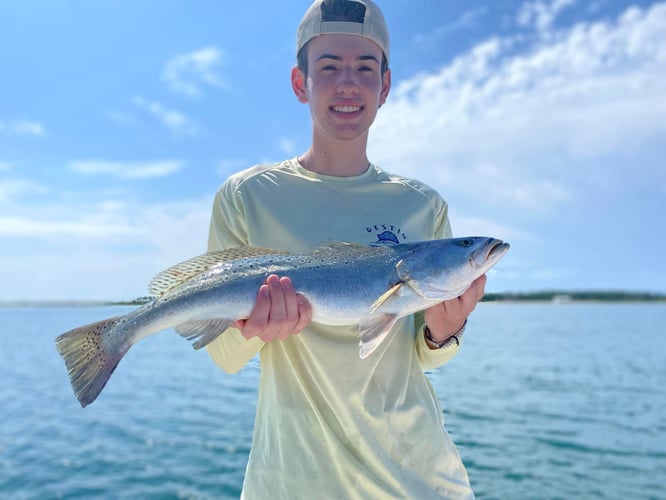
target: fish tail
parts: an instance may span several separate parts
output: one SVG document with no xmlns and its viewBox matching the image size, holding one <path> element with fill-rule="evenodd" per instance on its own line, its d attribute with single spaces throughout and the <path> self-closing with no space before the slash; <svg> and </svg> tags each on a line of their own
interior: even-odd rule
<svg viewBox="0 0 666 500">
<path fill-rule="evenodd" d="M 86 406 L 94 401 L 102 390 L 121 359 L 130 347 L 123 350 L 115 348 L 106 341 L 103 335 L 116 326 L 124 316 L 117 316 L 76 328 L 61 335 L 56 338 L 56 347 L 66 364 L 74 392 L 82 407 Z"/>
</svg>

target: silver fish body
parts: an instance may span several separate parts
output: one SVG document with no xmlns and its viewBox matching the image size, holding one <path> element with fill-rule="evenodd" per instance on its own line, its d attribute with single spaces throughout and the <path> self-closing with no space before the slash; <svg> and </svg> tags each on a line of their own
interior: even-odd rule
<svg viewBox="0 0 666 500">
<path fill-rule="evenodd" d="M 194 341 L 194 347 L 198 349 L 213 341 L 237 319 L 247 317 L 253 307 L 258 289 L 270 273 L 290 277 L 296 290 L 307 298 L 312 306 L 314 322 L 330 325 L 359 325 L 360 343 L 359 355 L 364 359 L 381 343 L 399 318 L 460 295 L 506 253 L 510 245 L 494 238 L 470 237 L 401 244 L 394 246 L 368 247 L 346 243 L 328 243 L 305 255 L 252 247 L 243 247 L 201 255 L 163 271 L 152 280 L 148 289 L 155 299 L 126 315 L 112 318 L 77 328 L 61 335 L 56 340 L 56 345 L 67 366 L 74 391 L 83 407 L 95 400 L 127 350 L 141 338 L 171 327 L 183 336 Z"/>
</svg>

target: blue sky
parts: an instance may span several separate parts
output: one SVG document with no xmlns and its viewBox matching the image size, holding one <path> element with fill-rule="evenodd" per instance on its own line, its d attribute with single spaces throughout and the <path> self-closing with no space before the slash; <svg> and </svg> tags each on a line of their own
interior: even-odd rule
<svg viewBox="0 0 666 500">
<path fill-rule="evenodd" d="M 205 250 L 210 209 L 215 189 L 233 172 L 260 162 L 277 161 L 300 154 L 309 146 L 309 112 L 292 94 L 289 82 L 297 25 L 309 2 L 305 0 L 254 3 L 186 0 L 117 2 L 110 0 L 34 2 L 7 0 L 0 3 L 0 296 L 0 300 L 61 299 L 128 299 L 145 294 L 147 281 L 159 270 Z M 666 140 L 666 2 L 554 0 L 452 1 L 380 0 L 391 32 L 393 89 L 372 130 L 369 147 L 370 159 L 389 171 L 415 176 L 435 187 L 450 204 L 450 217 L 455 235 L 491 235 L 510 241 L 513 249 L 489 275 L 487 292 L 557 289 L 615 289 L 666 292 Z"/>
</svg>

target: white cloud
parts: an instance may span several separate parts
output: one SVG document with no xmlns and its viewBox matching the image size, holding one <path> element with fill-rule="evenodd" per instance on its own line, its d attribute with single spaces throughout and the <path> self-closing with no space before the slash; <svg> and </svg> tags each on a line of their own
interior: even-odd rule
<svg viewBox="0 0 666 500">
<path fill-rule="evenodd" d="M 111 224 L 101 224 L 96 220 L 71 220 L 67 221 L 46 219 L 42 218 L 38 219 L 16 216 L 0 216 L 0 236 L 41 237 L 56 235 L 61 236 L 111 236 L 126 235 L 134 233 L 133 229 L 121 225 Z"/>
<path fill-rule="evenodd" d="M 666 16 L 666 4 L 662 3 L 645 10 L 630 8 L 615 21 L 577 24 L 566 30 L 550 29 L 549 36 L 540 38 L 527 48 L 516 52 L 516 41 L 510 38 L 493 38 L 481 43 L 436 73 L 421 75 L 396 85 L 387 103 L 379 113 L 370 141 L 371 158 L 390 170 L 418 177 L 447 192 L 480 193 L 487 201 L 527 213 L 524 209 L 538 206 L 543 211 L 551 211 L 576 196 L 581 196 L 592 180 L 609 176 L 618 186 L 622 186 L 621 174 L 606 171 L 604 162 L 589 160 L 639 154 L 643 145 L 657 143 L 666 133 Z M 663 175 L 655 162 L 643 161 L 632 165 L 634 177 L 651 186 Z M 552 13 L 564 7 L 565 1 L 549 5 Z"/>
<path fill-rule="evenodd" d="M 36 121 L 24 119 L 20 119 L 12 122 L 6 122 L 0 121 L 0 133 L 24 136 L 43 137 L 47 135 L 46 130 L 43 124 Z"/>
<path fill-rule="evenodd" d="M 519 25 L 525 27 L 535 27 L 539 32 L 544 33 L 548 31 L 559 14 L 563 9 L 574 4 L 576 0 L 554 0 L 549 3 L 539 0 L 527 2 L 521 6 L 517 19 Z"/>
<path fill-rule="evenodd" d="M 210 46 L 189 53 L 177 55 L 167 63 L 164 72 L 164 78 L 172 90 L 191 97 L 197 97 L 201 95 L 203 86 L 224 87 L 225 84 L 219 75 L 218 71 L 223 61 L 223 54 L 218 48 Z"/>
<path fill-rule="evenodd" d="M 511 206 L 540 212 L 547 211 L 554 206 L 571 199 L 572 195 L 564 186 L 552 180 L 544 179 L 529 180 L 522 177 L 507 176 L 504 168 L 492 163 L 476 163 L 457 173 L 455 182 L 459 191 L 481 197 L 490 203 L 496 205 L 507 204 Z"/>
<path fill-rule="evenodd" d="M 297 146 L 295 141 L 289 138 L 283 137 L 278 140 L 278 147 L 281 152 L 287 155 L 294 155 L 297 150 Z"/>
<path fill-rule="evenodd" d="M 0 180 L 0 205 L 5 205 L 12 203 L 28 194 L 42 194 L 48 191 L 48 188 L 40 184 L 33 181 L 18 178 L 16 179 L 4 179 Z"/>
<path fill-rule="evenodd" d="M 133 98 L 133 102 L 138 108 L 147 112 L 159 120 L 161 123 L 175 134 L 179 136 L 195 135 L 198 128 L 193 120 L 182 113 L 166 107 L 158 102 L 150 101 L 138 96 Z"/>
<path fill-rule="evenodd" d="M 440 26 L 430 33 L 424 34 L 418 34 L 414 37 L 413 42 L 420 45 L 432 45 L 440 43 L 441 38 L 451 33 L 467 29 L 476 25 L 481 17 L 485 16 L 488 11 L 488 7 L 482 7 L 471 9 L 464 12 L 456 19 L 453 22 Z"/>
<path fill-rule="evenodd" d="M 15 207 L 14 215 L 0 216 L 0 237 L 9 237 L 16 241 L 23 239 L 38 239 L 39 245 L 31 245 L 31 252 L 13 253 L 5 248 L 0 269 L 0 281 L 12 283 L 11 287 L 0 287 L 0 300 L 35 299 L 58 300 L 120 300 L 145 295 L 147 283 L 160 270 L 205 251 L 212 195 L 206 198 L 153 204 L 115 199 L 72 202 L 64 197 L 47 205 Z M 98 197 L 100 193 L 89 193 L 91 200 Z"/>
<path fill-rule="evenodd" d="M 162 177 L 169 176 L 182 169 L 184 165 L 182 161 L 172 160 L 145 162 L 121 162 L 95 159 L 72 162 L 69 166 L 70 170 L 77 173 L 89 175 L 109 175 L 125 179 L 140 179 Z"/>
<path fill-rule="evenodd" d="M 223 160 L 218 163 L 216 170 L 217 174 L 222 177 L 225 178 L 243 169 L 249 168 L 252 165 L 246 159 L 242 158 L 229 158 Z"/>
<path fill-rule="evenodd" d="M 484 218 L 459 214 L 454 208 L 450 207 L 449 211 L 452 220 L 455 221 L 452 225 L 453 234 L 460 236 L 466 235 L 470 236 L 479 235 L 491 235 L 498 238 L 514 242 L 519 240 L 525 241 L 531 238 L 528 234 L 509 226 L 488 220 Z"/>
</svg>

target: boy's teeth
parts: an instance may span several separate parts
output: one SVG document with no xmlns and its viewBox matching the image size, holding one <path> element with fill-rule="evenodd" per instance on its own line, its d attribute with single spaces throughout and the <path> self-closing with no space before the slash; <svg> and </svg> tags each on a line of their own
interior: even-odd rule
<svg viewBox="0 0 666 500">
<path fill-rule="evenodd" d="M 333 109 L 337 112 L 349 113 L 358 111 L 362 108 L 359 106 L 334 106 Z"/>
</svg>

